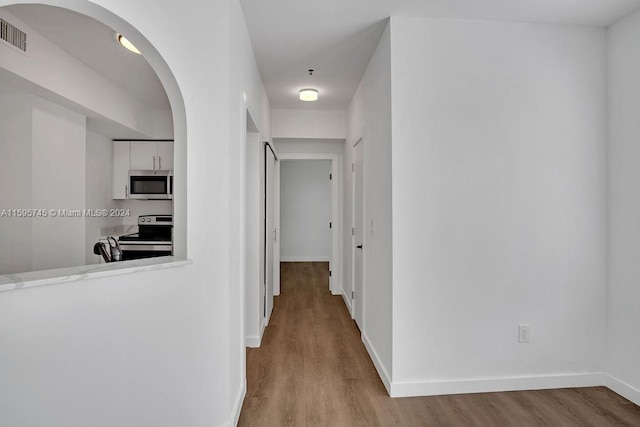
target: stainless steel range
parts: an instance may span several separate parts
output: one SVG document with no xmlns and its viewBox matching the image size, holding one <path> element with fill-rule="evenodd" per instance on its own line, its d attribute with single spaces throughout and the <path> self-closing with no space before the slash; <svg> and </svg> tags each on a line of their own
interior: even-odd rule
<svg viewBox="0 0 640 427">
<path fill-rule="evenodd" d="M 172 215 L 141 215 L 138 219 L 138 233 L 129 235 L 121 236 L 118 241 L 122 254 L 122 259 L 127 260 L 172 255 L 172 234 L 173 228 Z"/>
</svg>

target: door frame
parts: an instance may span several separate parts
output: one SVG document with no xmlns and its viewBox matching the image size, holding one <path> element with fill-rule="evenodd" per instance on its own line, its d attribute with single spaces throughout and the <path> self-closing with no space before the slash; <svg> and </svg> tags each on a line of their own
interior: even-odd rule
<svg viewBox="0 0 640 427">
<path fill-rule="evenodd" d="M 279 276 L 279 263 L 275 263 L 279 256 L 279 250 L 276 249 L 278 238 L 277 236 L 278 230 L 276 223 L 277 218 L 276 213 L 276 204 L 279 200 L 275 197 L 279 190 L 279 176 L 276 176 L 280 158 L 277 154 L 273 143 L 265 140 L 263 143 L 264 180 L 262 197 L 264 201 L 264 233 L 263 237 L 264 263 L 264 306 L 262 332 L 268 324 L 273 310 L 274 304 L 273 296 L 277 294 L 274 292 L 276 273 L 276 265 L 278 268 L 278 278 Z M 270 240 L 274 240 L 271 248 L 273 259 L 271 265 L 272 270 L 271 279 L 271 295 L 269 295 L 269 270 L 268 261 L 270 253 L 268 250 Z M 273 158 L 272 184 L 269 180 L 269 159 L 271 155 Z M 270 218 L 269 211 L 269 205 L 270 199 L 272 204 L 271 215 L 273 230 L 268 227 Z M 274 194 L 271 196 L 270 188 Z"/>
<path fill-rule="evenodd" d="M 265 327 L 260 310 L 260 287 L 263 280 L 261 274 L 262 266 L 264 262 L 261 258 L 261 232 L 259 226 L 260 218 L 249 217 L 256 209 L 247 210 L 247 197 L 257 197 L 256 203 L 259 211 L 262 188 L 262 184 L 251 183 L 252 189 L 256 193 L 249 194 L 247 178 L 248 164 L 248 144 L 252 144 L 260 152 L 260 146 L 263 140 L 256 120 L 256 116 L 253 109 L 249 103 L 247 95 L 243 91 L 241 106 L 242 115 L 241 125 L 243 140 L 240 149 L 239 180 L 242 192 L 239 202 L 240 209 L 239 250 L 238 272 L 242 290 L 242 317 L 243 347 L 259 347 L 261 342 Z M 247 300 L 250 295 L 255 304 L 249 305 Z M 247 318 L 248 313 L 252 313 L 251 323 L 250 325 Z M 260 169 L 254 172 L 259 179 Z M 258 153 L 257 165 L 259 166 L 261 161 Z M 245 351 L 242 350 L 243 364 L 244 364 Z M 255 221 L 251 228 L 248 221 Z M 252 241 L 250 248 L 247 239 Z M 256 315 L 255 320 L 252 314 Z"/>
<path fill-rule="evenodd" d="M 330 160 L 332 177 L 331 184 L 332 212 L 331 216 L 332 228 L 332 248 L 330 260 L 330 268 L 331 274 L 329 282 L 329 289 L 333 295 L 342 295 L 342 256 L 343 252 L 342 243 L 342 232 L 343 228 L 342 209 L 342 155 L 338 153 L 286 153 L 278 152 L 279 160 Z M 277 187 L 275 193 L 275 218 L 277 231 L 276 248 L 274 252 L 274 263 L 276 263 L 274 270 L 274 295 L 280 295 L 280 184 L 280 168 L 281 162 L 277 162 L 276 169 L 276 179 Z"/>
<path fill-rule="evenodd" d="M 357 307 L 356 298 L 359 298 L 361 303 L 360 306 L 362 312 L 358 314 L 361 318 L 362 327 L 364 330 L 364 322 L 365 302 L 364 298 L 365 288 L 365 250 L 362 248 L 362 269 L 361 273 L 362 283 L 360 295 L 355 292 L 356 283 L 355 278 L 356 243 L 354 234 L 351 234 L 351 289 L 354 295 L 358 296 L 351 299 L 352 313 L 352 319 L 357 322 L 356 317 Z M 364 161 L 364 148 L 362 149 L 362 193 L 361 197 L 362 207 L 362 244 L 364 245 L 366 225 L 365 224 L 365 173 L 366 169 Z M 355 171 L 352 167 L 351 187 L 351 226 L 355 229 L 356 215 L 356 192 Z M 364 146 L 364 137 L 358 137 L 351 147 L 353 153 L 357 145 Z M 353 154 L 352 156 L 352 165 L 355 164 Z"/>
</svg>

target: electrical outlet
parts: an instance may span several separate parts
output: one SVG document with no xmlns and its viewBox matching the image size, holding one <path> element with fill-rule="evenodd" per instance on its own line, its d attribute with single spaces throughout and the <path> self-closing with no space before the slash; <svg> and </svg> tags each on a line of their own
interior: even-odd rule
<svg viewBox="0 0 640 427">
<path fill-rule="evenodd" d="M 518 343 L 529 343 L 530 335 L 530 326 L 525 324 L 521 324 L 519 325 L 518 326 Z"/>
</svg>

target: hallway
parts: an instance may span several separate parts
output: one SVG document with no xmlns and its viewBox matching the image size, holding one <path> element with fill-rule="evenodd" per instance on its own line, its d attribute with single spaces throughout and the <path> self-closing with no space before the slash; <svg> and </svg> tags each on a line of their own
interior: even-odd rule
<svg viewBox="0 0 640 427">
<path fill-rule="evenodd" d="M 281 295 L 275 298 L 274 309 L 260 348 L 247 350 L 247 392 L 239 422 L 240 426 L 421 426 L 617 426 L 640 426 L 640 408 L 603 387 L 591 388 L 390 399 L 360 339 L 360 333 L 347 310 L 341 296 L 332 296 L 328 290 L 328 263 L 296 263 L 281 264 Z"/>
</svg>

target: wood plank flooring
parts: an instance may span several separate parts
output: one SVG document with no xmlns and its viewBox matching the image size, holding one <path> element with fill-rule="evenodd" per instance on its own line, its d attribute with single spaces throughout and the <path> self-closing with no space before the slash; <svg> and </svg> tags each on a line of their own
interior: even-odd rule
<svg viewBox="0 0 640 427">
<path fill-rule="evenodd" d="M 388 396 L 361 341 L 359 331 L 350 317 L 341 296 L 332 296 L 328 289 L 328 263 L 283 263 L 281 267 L 281 295 L 276 297 L 270 325 L 266 328 L 261 348 L 247 350 L 247 375 L 248 389 L 239 422 L 240 426 L 483 426 L 491 427 L 506 426 L 640 426 L 640 408 L 604 387 L 478 394 L 392 399 Z"/>
</svg>

